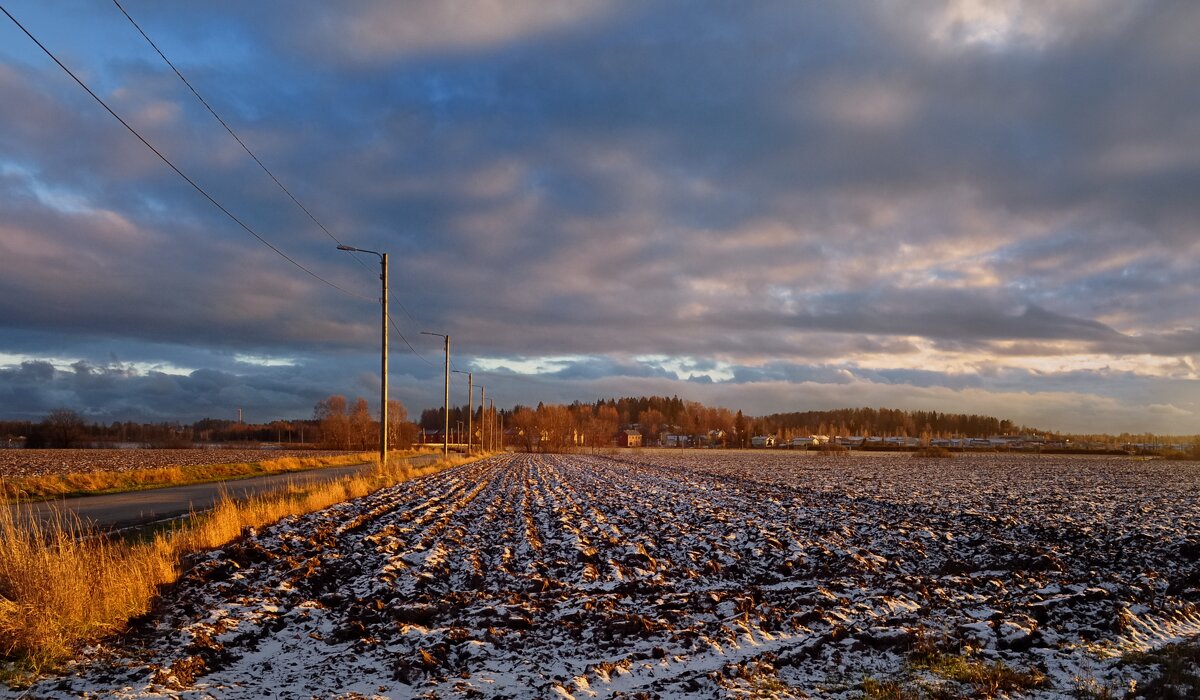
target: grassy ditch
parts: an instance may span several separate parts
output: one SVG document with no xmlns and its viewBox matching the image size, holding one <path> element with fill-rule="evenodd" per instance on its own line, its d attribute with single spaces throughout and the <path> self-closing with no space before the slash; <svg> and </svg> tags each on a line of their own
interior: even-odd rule
<svg viewBox="0 0 1200 700">
<path fill-rule="evenodd" d="M 185 568 L 188 555 L 219 547 L 237 538 L 248 527 L 262 527 L 287 516 L 311 512 L 470 460 L 462 456 L 423 467 L 395 464 L 302 489 L 295 488 L 239 502 L 225 499 L 210 511 L 189 519 L 178 527 L 138 543 L 100 536 L 67 516 L 47 523 L 17 521 L 9 508 L 0 508 L 0 681 L 19 686 L 73 658 L 82 646 L 125 629 L 130 619 L 148 613 L 161 588 L 176 581 Z"/>
<path fill-rule="evenodd" d="M 1122 664 L 1140 668 L 1149 676 L 1148 680 L 1128 692 L 1126 696 L 1170 700 L 1183 700 L 1200 697 L 1200 639 L 1194 639 L 1188 642 L 1175 643 L 1153 650 L 1131 653 L 1122 657 Z"/>
<path fill-rule="evenodd" d="M 1173 643 L 1156 649 L 1127 653 L 1121 657 L 1119 664 L 1124 667 L 1137 669 L 1142 677 L 1141 681 L 1131 681 L 1124 687 L 1111 687 L 1093 678 L 1080 679 L 1072 695 L 1077 700 L 1189 700 L 1200 698 L 1200 639 L 1194 638 L 1188 641 Z"/>
<path fill-rule="evenodd" d="M 16 501 L 36 501 L 57 498 L 124 492 L 246 478 L 320 468 L 369 463 L 377 460 L 376 453 L 353 453 L 310 457 L 284 457 L 251 462 L 220 463 L 152 468 L 123 471 L 93 471 L 0 479 L 0 503 Z"/>
<path fill-rule="evenodd" d="M 999 661 L 987 662 L 961 650 L 947 639 L 941 639 L 925 630 L 918 631 L 899 679 L 881 680 L 869 677 L 863 679 L 858 689 L 865 700 L 962 700 L 979 698 L 990 699 L 1029 692 L 1046 687 L 1048 681 L 1044 675 L 1034 669 L 1022 670 L 1014 669 Z"/>
</svg>

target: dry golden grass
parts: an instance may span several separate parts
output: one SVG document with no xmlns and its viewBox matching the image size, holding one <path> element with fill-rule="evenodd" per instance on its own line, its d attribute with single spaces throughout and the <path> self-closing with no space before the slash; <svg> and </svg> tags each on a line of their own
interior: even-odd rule
<svg viewBox="0 0 1200 700">
<path fill-rule="evenodd" d="M 16 523 L 10 508 L 0 508 L 0 651 L 4 658 L 17 660 L 18 671 L 36 673 L 47 665 L 70 657 L 79 641 L 115 631 L 128 619 L 146 611 L 158 585 L 175 579 L 178 565 L 163 540 L 135 547 L 89 535 L 77 520 L 64 517 L 45 524 L 35 521 Z"/>
<path fill-rule="evenodd" d="M 46 474 L 34 476 L 0 479 L 0 502 L 44 500 L 54 498 L 121 492 L 234 479 L 326 467 L 368 463 L 377 460 L 374 453 L 343 454 L 308 457 L 290 456 L 267 460 L 247 462 L 200 464 L 114 471 L 88 471 Z"/>
<path fill-rule="evenodd" d="M 145 542 L 129 542 L 103 537 L 65 516 L 47 523 L 17 521 L 11 508 L 0 508 L 0 657 L 8 663 L 0 678 L 12 683 L 27 681 L 73 657 L 83 645 L 124 629 L 130 619 L 148 612 L 160 588 L 178 579 L 187 555 L 218 547 L 235 539 L 248 527 L 262 527 L 286 516 L 307 513 L 371 493 L 376 490 L 468 461 L 458 456 L 419 469 L 401 463 L 303 489 L 294 488 L 241 502 L 224 499 L 213 510 L 189 519 L 188 523 Z"/>
<path fill-rule="evenodd" d="M 153 448 L 120 449 L 108 448 L 20 449 L 0 449 L 0 474 L 7 478 L 15 478 L 85 472 L 120 472 L 144 469 L 260 461 L 285 457 L 301 457 L 332 456 L 349 454 L 347 450 L 323 450 L 265 449 L 238 447 L 175 449 Z"/>
</svg>

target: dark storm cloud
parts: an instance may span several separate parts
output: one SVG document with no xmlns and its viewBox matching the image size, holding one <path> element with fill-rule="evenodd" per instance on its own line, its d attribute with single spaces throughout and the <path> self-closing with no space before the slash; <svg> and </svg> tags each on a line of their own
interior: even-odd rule
<svg viewBox="0 0 1200 700">
<path fill-rule="evenodd" d="M 293 191 L 346 243 L 390 252 L 395 319 L 419 350 L 436 360 L 437 348 L 417 330 L 450 332 L 461 357 L 580 356 L 543 377 L 577 389 L 612 379 L 712 381 L 712 367 L 679 373 L 627 357 L 660 355 L 730 366 L 739 386 L 760 382 L 897 385 L 972 390 L 976 381 L 920 365 L 923 348 L 978 354 L 981 364 L 1078 352 L 1187 358 L 1200 352 L 1193 309 L 1200 269 L 1194 184 L 1200 174 L 1200 78 L 1196 72 L 1200 8 L 1188 3 L 988 5 L 971 4 L 769 3 L 705 7 L 674 3 L 578 4 L 550 10 L 541 3 L 506 3 L 504 10 L 380 3 L 296 11 L 291 2 L 174 6 L 133 2 L 128 8 Z M 331 382 L 339 358 L 352 353 L 364 367 L 376 332 L 371 302 L 341 295 L 268 251 L 181 182 L 7 26 L 0 47 L 0 352 L 105 362 L 88 351 L 59 352 L 24 342 L 35 334 L 82 348 L 84 338 L 103 337 L 114 348 L 144 343 L 145 361 L 224 373 L 271 405 L 307 407 L 308 398 L 257 383 L 275 372 L 291 381 Z M 97 85 L 106 99 L 234 212 L 311 269 L 360 295 L 375 297 L 375 261 L 350 259 L 275 187 L 111 8 L 80 4 L 69 26 L 37 4 L 20 3 L 12 9 Z M 118 386 L 220 396 L 236 390 L 143 374 Z M 298 358 L 305 372 L 227 366 L 235 352 Z M 893 358 L 895 367 L 850 379 L 832 369 L 864 356 Z M 437 379 L 426 364 L 409 355 L 413 378 Z M 1047 385 L 1022 374 L 1029 392 Z M 119 402 L 97 390 L 80 397 Z"/>
<path fill-rule="evenodd" d="M 308 376 L 282 370 L 271 371 L 270 376 L 242 377 L 214 370 L 197 370 L 187 375 L 177 375 L 151 371 L 146 373 L 111 367 L 95 367 L 79 362 L 68 371 L 59 371 L 47 363 L 27 362 L 14 369 L 0 370 L 0 403 L 19 408 L 12 416 L 36 420 L 57 407 L 78 407 L 88 420 L 100 422 L 133 418 L 144 420 L 193 420 L 203 417 L 232 417 L 238 408 L 244 408 L 250 416 L 264 419 L 269 415 L 277 415 L 282 406 L 312 404 L 329 393 L 304 384 Z"/>
<path fill-rule="evenodd" d="M 44 361 L 27 361 L 0 370 L 0 402 L 5 418 L 39 420 L 56 407 L 76 408 L 90 421 L 107 422 L 114 420 L 191 421 L 206 417 L 232 418 L 240 407 L 249 421 L 267 421 L 278 417 L 309 418 L 316 402 L 334 393 L 376 399 L 379 377 L 369 369 L 379 358 L 351 356 L 332 361 L 325 360 L 305 361 L 286 366 L 258 366 L 247 362 L 228 361 L 228 369 L 160 370 L 136 368 L 127 363 L 112 362 L 98 365 L 79 360 L 64 368 Z M 400 361 L 392 379 L 400 385 L 390 394 L 414 410 L 435 403 L 442 393 L 434 391 L 435 373 Z M 429 386 L 429 391 L 412 391 L 412 387 Z"/>
</svg>

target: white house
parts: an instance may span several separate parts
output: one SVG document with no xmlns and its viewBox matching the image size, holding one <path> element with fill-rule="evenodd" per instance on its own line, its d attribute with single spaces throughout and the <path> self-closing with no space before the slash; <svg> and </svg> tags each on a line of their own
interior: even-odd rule
<svg viewBox="0 0 1200 700">
<path fill-rule="evenodd" d="M 776 446 L 776 437 L 771 435 L 752 436 L 751 442 L 751 446 L 755 448 L 767 448 Z"/>
</svg>

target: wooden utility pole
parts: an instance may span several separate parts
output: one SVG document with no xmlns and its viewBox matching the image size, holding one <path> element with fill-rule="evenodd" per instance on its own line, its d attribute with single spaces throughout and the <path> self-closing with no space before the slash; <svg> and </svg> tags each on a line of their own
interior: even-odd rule
<svg viewBox="0 0 1200 700">
<path fill-rule="evenodd" d="M 380 277 L 382 285 L 381 305 L 382 309 L 381 393 L 380 404 L 380 468 L 387 467 L 388 445 L 388 338 L 389 333 L 388 298 L 388 258 L 387 253 L 380 253 L 381 271 Z"/>
<path fill-rule="evenodd" d="M 448 457 L 449 433 L 449 385 L 450 363 L 449 357 L 450 347 L 450 339 L 449 335 L 422 331 L 420 334 L 441 337 L 444 339 L 445 358 L 444 391 L 444 418 L 443 441 L 443 458 Z"/>
<path fill-rule="evenodd" d="M 445 334 L 444 339 L 445 356 L 444 401 L 444 432 L 443 457 L 448 459 L 449 417 L 448 409 L 449 403 L 449 383 L 450 363 L 449 359 L 450 345 L 450 336 Z"/>
<path fill-rule="evenodd" d="M 381 269 L 380 275 L 381 285 L 381 296 L 380 300 L 382 313 L 381 362 L 380 420 L 380 466 L 386 466 L 387 462 L 388 442 L 388 412 L 387 408 L 388 386 L 388 334 L 389 326 L 388 303 L 388 286 L 387 253 L 383 253 L 339 244 L 336 249 L 349 252 L 359 252 L 377 255 L 380 259 Z"/>
<path fill-rule="evenodd" d="M 468 398 L 467 442 L 466 440 L 468 457 L 472 454 L 473 446 L 473 373 L 469 371 L 454 370 L 455 373 L 464 374 L 468 376 Z"/>
</svg>

